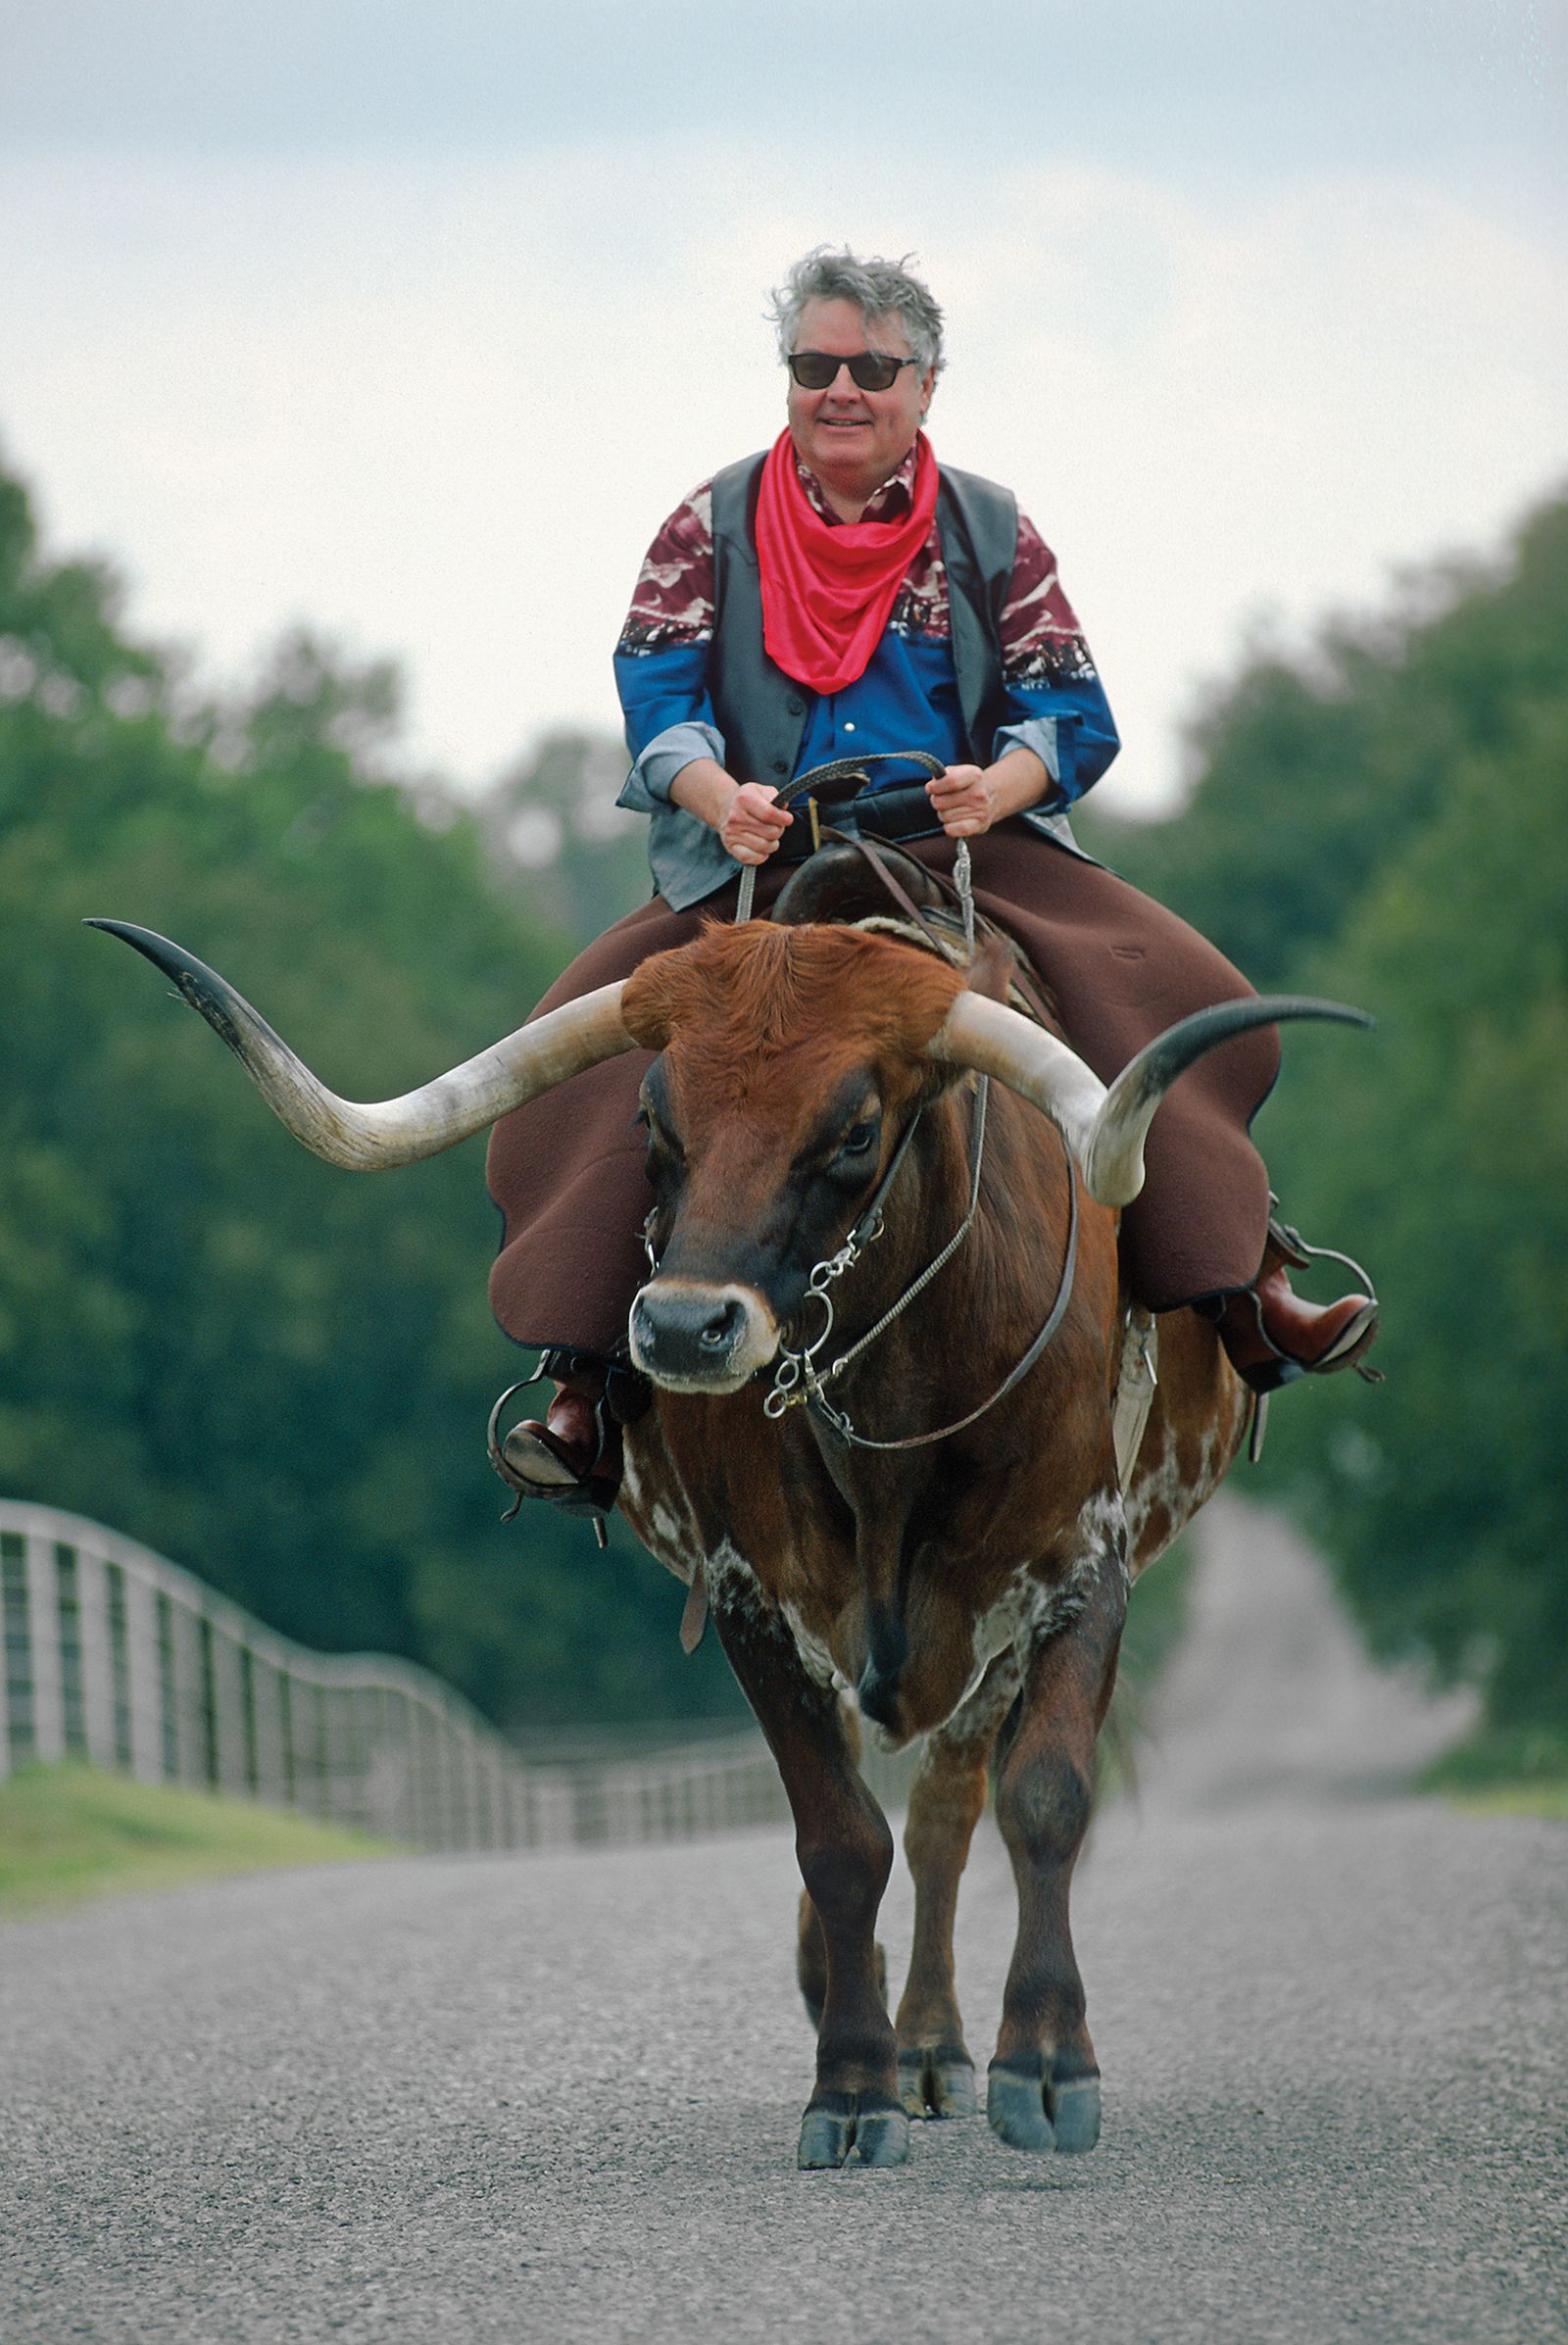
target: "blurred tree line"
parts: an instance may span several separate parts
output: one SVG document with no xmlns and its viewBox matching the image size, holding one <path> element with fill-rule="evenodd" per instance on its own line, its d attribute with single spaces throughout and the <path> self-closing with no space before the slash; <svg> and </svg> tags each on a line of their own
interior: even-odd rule
<svg viewBox="0 0 1568 2345">
<path fill-rule="evenodd" d="M 433 784 L 389 777 L 396 681 L 384 667 L 355 667 L 302 635 L 284 643 L 248 697 L 215 701 L 122 631 L 115 581 L 100 566 L 42 558 L 23 485 L 0 473 L 0 918 L 6 981 L 0 1027 L 0 1490 L 80 1510 L 187 1564 L 273 1626 L 313 1646 L 401 1651 L 452 1679 L 503 1725 L 739 1711 L 713 1639 L 688 1664 L 675 1639 L 682 1592 L 625 1535 L 602 1557 L 586 1530 L 537 1507 L 503 1529 L 508 1494 L 484 1459 L 484 1423 L 496 1392 L 531 1367 L 490 1321 L 484 1288 L 499 1224 L 483 1191 L 482 1140 L 403 1173 L 348 1176 L 312 1159 L 275 1123 L 214 1039 L 122 946 L 78 924 L 93 913 L 126 917 L 175 937 L 228 975 L 336 1089 L 359 1098 L 395 1095 L 515 1027 L 575 948 L 647 892 L 640 823 L 607 846 L 602 745 L 557 739 L 472 817 Z M 523 819 L 532 804 L 546 823 L 547 867 Z"/>
<path fill-rule="evenodd" d="M 1343 1246 L 1370 1267 L 1384 1303 L 1377 1390 L 1348 1375 L 1290 1389 L 1275 1402 L 1259 1487 L 1292 1499 L 1325 1549 L 1375 1650 L 1425 1658 L 1442 1679 L 1479 1682 L 1493 1733 L 1568 1731 L 1568 503 L 1540 510 L 1495 566 L 1451 566 L 1415 580 L 1382 620 L 1327 627 L 1302 658 L 1256 651 L 1205 710 L 1195 734 L 1198 783 L 1178 820 L 1136 827 L 1084 820 L 1081 833 L 1110 863 L 1210 935 L 1261 988 L 1322 993 L 1374 1011 L 1378 1034 L 1286 1029 L 1284 1076 L 1256 1128 L 1286 1213 L 1312 1243 Z"/>
</svg>

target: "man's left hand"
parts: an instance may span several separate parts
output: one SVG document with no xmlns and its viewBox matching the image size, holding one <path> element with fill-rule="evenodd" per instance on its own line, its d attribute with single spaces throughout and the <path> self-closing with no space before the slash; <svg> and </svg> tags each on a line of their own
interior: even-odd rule
<svg viewBox="0 0 1568 2345">
<path fill-rule="evenodd" d="M 971 764 L 950 765 L 942 775 L 930 779 L 925 788 L 947 835 L 954 838 L 977 836 L 987 832 L 999 815 L 994 772 Z"/>
</svg>

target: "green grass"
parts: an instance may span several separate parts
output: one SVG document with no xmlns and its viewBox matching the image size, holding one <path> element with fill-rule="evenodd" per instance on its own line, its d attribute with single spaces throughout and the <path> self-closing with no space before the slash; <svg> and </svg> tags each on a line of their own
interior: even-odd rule
<svg viewBox="0 0 1568 2345">
<path fill-rule="evenodd" d="M 1501 1815 L 1529 1814 L 1568 1821 L 1568 1730 L 1538 1726 L 1507 1729 L 1487 1726 L 1429 1767 L 1418 1781 L 1417 1789 L 1438 1792 L 1468 1812 Z"/>
<path fill-rule="evenodd" d="M 147 1783 L 74 1763 L 29 1767 L 0 1783 L 0 1914 L 11 1919 L 86 1898 L 163 1890 L 224 1876 L 392 1853 L 392 1843 L 238 1799 Z"/>
</svg>

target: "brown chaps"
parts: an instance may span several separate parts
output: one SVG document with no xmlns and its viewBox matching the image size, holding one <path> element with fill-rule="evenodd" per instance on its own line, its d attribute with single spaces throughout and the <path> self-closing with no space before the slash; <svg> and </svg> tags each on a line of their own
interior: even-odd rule
<svg viewBox="0 0 1568 2345">
<path fill-rule="evenodd" d="M 487 1181 L 506 1224 L 489 1293 L 503 1330 L 520 1343 L 564 1345 L 607 1357 L 623 1354 L 630 1301 L 648 1274 L 640 1231 L 653 1200 L 643 1171 L 644 1136 L 633 1120 L 649 1054 L 634 1050 L 575 1077 L 496 1124 L 490 1146 Z M 1251 992 L 1237 970 L 1192 928 L 1104 869 L 1071 854 L 1015 820 L 971 842 L 976 904 L 1018 940 L 1059 1005 L 1068 1042 L 1107 1083 L 1145 1044 L 1188 1013 Z M 1229 1041 L 1181 1077 L 1156 1115 L 1146 1146 L 1147 1187 L 1122 1219 L 1122 1259 L 1134 1295 L 1154 1311 L 1250 1285 L 1261 1265 L 1268 1213 L 1268 1178 L 1248 1131 L 1278 1071 L 1278 1032 L 1270 1027 Z M 735 883 L 679 914 L 659 897 L 611 928 L 562 974 L 534 1015 L 628 975 L 649 955 L 691 940 L 705 922 L 734 917 Z M 943 835 L 905 843 L 904 852 L 950 875 L 956 847 Z M 769 863 L 759 871 L 755 907 L 763 913 L 797 866 Z"/>
</svg>

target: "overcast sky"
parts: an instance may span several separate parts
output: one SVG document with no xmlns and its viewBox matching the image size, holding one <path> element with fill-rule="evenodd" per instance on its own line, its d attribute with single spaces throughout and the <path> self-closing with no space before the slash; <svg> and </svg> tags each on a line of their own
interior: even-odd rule
<svg viewBox="0 0 1568 2345">
<path fill-rule="evenodd" d="M 480 783 L 553 722 L 615 723 L 609 658 L 643 548 L 662 515 L 701 476 L 773 437 L 784 385 L 762 318 L 765 289 L 811 243 L 918 255 L 950 320 L 950 366 L 931 415 L 937 454 L 1009 482 L 1052 542 L 1100 660 L 1128 743 L 1105 794 L 1127 809 L 1167 801 L 1180 771 L 1180 720 L 1264 618 L 1291 629 L 1384 597 L 1393 571 L 1450 552 L 1483 551 L 1568 474 L 1563 0 L 1084 1 L 1080 7 L 861 1 L 853 9 L 576 6 L 540 15 L 513 0 L 0 0 L 0 448 L 35 488 L 52 547 L 106 552 L 128 577 L 133 626 L 192 646 L 209 675 L 242 675 L 280 627 L 305 618 L 358 653 L 396 656 L 410 684 L 410 757 Z"/>
</svg>

